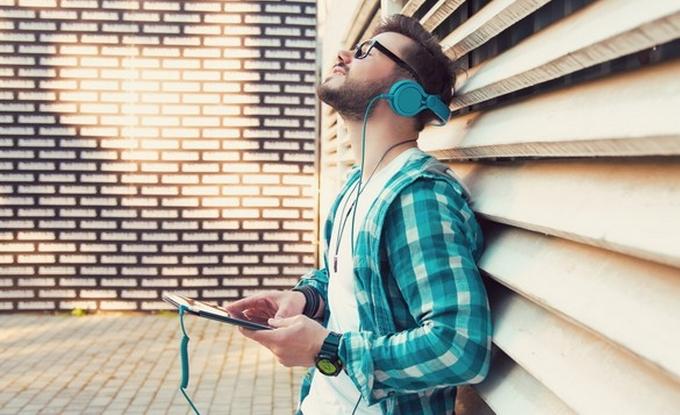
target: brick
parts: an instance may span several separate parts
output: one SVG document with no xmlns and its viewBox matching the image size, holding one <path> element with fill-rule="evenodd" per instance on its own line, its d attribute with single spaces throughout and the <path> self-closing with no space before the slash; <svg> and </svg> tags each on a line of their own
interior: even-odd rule
<svg viewBox="0 0 680 415">
<path fill-rule="evenodd" d="M 244 184 L 279 184 L 281 179 L 278 175 L 256 174 L 243 175 L 242 180 Z"/>
<path fill-rule="evenodd" d="M 222 286 L 256 286 L 259 284 L 257 278 L 249 278 L 231 277 L 226 278 L 222 278 Z M 224 274 L 230 274 L 228 273 L 221 273 Z"/>
<path fill-rule="evenodd" d="M 300 215 L 297 210 L 285 209 L 264 209 L 262 213 L 262 217 L 266 219 L 270 218 L 291 219 L 299 219 Z"/>
<path fill-rule="evenodd" d="M 184 33 L 188 35 L 217 35 L 221 34 L 220 26 L 216 25 L 212 26 L 204 25 L 186 25 L 184 28 Z"/>
<path fill-rule="evenodd" d="M 79 309 L 83 309 L 92 310 L 96 309 L 97 305 L 96 301 L 59 301 L 59 309 L 64 310 L 69 310 L 78 308 Z"/>
<path fill-rule="evenodd" d="M 142 258 L 142 264 L 147 264 L 166 265 L 164 266 L 176 264 L 178 263 L 176 256 L 151 256 L 144 255 Z"/>
<path fill-rule="evenodd" d="M 153 253 L 158 252 L 158 247 L 154 244 L 121 244 L 121 252 L 126 253 Z"/>
<path fill-rule="evenodd" d="M 100 289 L 96 290 L 88 289 L 82 289 L 79 294 L 81 298 L 116 298 L 117 294 L 115 290 L 106 290 Z"/>
<path fill-rule="evenodd" d="M 92 287 L 96 286 L 96 280 L 92 278 L 85 278 L 80 277 L 76 278 L 59 278 L 59 286 L 65 287 L 66 286 L 88 287 Z"/>
<path fill-rule="evenodd" d="M 38 243 L 38 252 L 74 252 L 76 249 L 76 245 L 73 243 Z"/>
<path fill-rule="evenodd" d="M 33 263 L 40 264 L 53 263 L 55 259 L 53 255 L 35 255 L 27 254 L 25 255 L 17 255 L 17 263 L 22 264 L 28 264 Z"/>
<path fill-rule="evenodd" d="M 137 234 L 133 233 L 128 233 L 106 232 L 101 232 L 101 239 L 105 241 L 137 241 Z M 143 238 L 145 234 L 142 234 Z"/>
<path fill-rule="evenodd" d="M 238 290 L 234 289 L 222 289 L 218 290 L 202 290 L 203 297 L 210 298 L 231 298 L 238 297 Z"/>
<path fill-rule="evenodd" d="M 4 243 L 0 245 L 0 252 L 34 252 L 34 243 Z"/>
<path fill-rule="evenodd" d="M 55 308 L 55 303 L 51 301 L 20 301 L 18 304 L 18 310 L 51 310 Z"/>
<path fill-rule="evenodd" d="M 97 262 L 97 259 L 95 255 L 79 255 L 73 254 L 75 255 L 59 255 L 59 263 L 66 264 L 75 263 L 82 264 L 87 263 L 92 264 Z"/>
<path fill-rule="evenodd" d="M 166 175 L 162 176 L 162 183 L 169 184 L 195 184 L 199 183 L 199 175 L 194 175 L 176 174 L 174 175 Z"/>
<path fill-rule="evenodd" d="M 183 264 L 194 264 L 198 265 L 215 264 L 219 263 L 219 256 L 195 255 L 183 255 L 181 262 Z"/>
<path fill-rule="evenodd" d="M 55 215 L 55 209 L 48 209 L 36 208 L 34 209 L 17 209 L 17 213 L 19 217 L 51 217 Z"/>
<path fill-rule="evenodd" d="M 61 0 L 60 7 L 65 8 L 99 8 L 98 0 Z"/>
<path fill-rule="evenodd" d="M 148 232 L 142 234 L 141 240 L 146 241 L 160 241 L 164 242 L 173 241 L 177 241 L 178 237 L 176 233 L 154 233 Z"/>
<path fill-rule="evenodd" d="M 0 32 L 0 41 L 5 42 L 19 42 L 32 43 L 36 41 L 36 37 L 34 34 L 24 33 L 6 33 Z"/>
<path fill-rule="evenodd" d="M 239 272 L 238 267 L 234 266 L 206 266 L 202 267 L 201 274 L 204 275 L 235 275 Z"/>
<path fill-rule="evenodd" d="M 289 274 L 300 275 L 300 276 L 305 274 L 309 271 L 310 271 L 311 267 L 303 267 L 299 266 L 295 267 L 288 266 L 284 266 L 283 269 L 283 274 Z"/>
<path fill-rule="evenodd" d="M 73 11 L 61 10 L 41 10 L 39 13 L 40 19 L 46 20 L 50 19 L 59 20 L 74 20 L 78 18 L 78 13 Z M 84 18 L 82 19 L 89 20 Z"/>
<path fill-rule="evenodd" d="M 243 252 L 279 252 L 279 246 L 280 245 L 276 244 L 251 243 L 253 244 L 243 244 Z"/>
<path fill-rule="evenodd" d="M 85 10 L 87 11 L 82 11 L 82 19 L 85 20 L 111 21 L 118 21 L 120 18 L 118 12 L 108 11 L 89 11 Z M 102 51 L 110 51 L 111 49 L 102 48 Z"/>
<path fill-rule="evenodd" d="M 96 234 L 93 232 L 82 232 L 79 231 L 75 232 L 59 232 L 59 240 L 73 240 L 90 241 L 96 239 Z M 75 227 L 75 223 L 73 221 L 69 221 L 71 226 L 67 227 Z M 44 225 L 41 220 L 41 228 Z M 68 226 L 63 226 L 66 227 Z"/>
<path fill-rule="evenodd" d="M 287 264 L 295 263 L 299 263 L 299 257 L 296 255 L 264 255 L 262 259 L 262 263 L 289 263 Z"/>
<path fill-rule="evenodd" d="M 115 244 L 93 243 L 91 244 L 80 244 L 80 252 L 116 252 L 117 248 Z"/>
<path fill-rule="evenodd" d="M 172 222 L 163 222 L 160 227 L 164 230 L 197 230 L 199 226 L 198 227 L 198 222 L 194 221 L 176 221 Z"/>
<path fill-rule="evenodd" d="M 130 278 L 102 278 L 101 283 L 102 287 L 137 287 L 137 280 Z"/>
<path fill-rule="evenodd" d="M 62 289 L 60 290 L 39 290 L 38 297 L 45 298 L 76 298 L 76 290 L 66 290 Z"/>
<path fill-rule="evenodd" d="M 183 209 L 182 212 L 182 218 L 189 219 L 215 219 L 220 217 L 220 211 L 217 209 Z"/>
<path fill-rule="evenodd" d="M 162 272 L 162 276 L 177 276 L 181 277 L 192 276 L 198 275 L 198 267 L 163 267 Z"/>
<path fill-rule="evenodd" d="M 129 301 L 100 301 L 100 308 L 103 310 L 137 310 L 137 303 Z"/>
<path fill-rule="evenodd" d="M 116 275 L 116 267 L 94 266 L 80 266 L 80 272 L 84 275 L 93 275 L 97 276 L 106 275 Z"/>
<path fill-rule="evenodd" d="M 140 299 L 151 299 L 159 297 L 157 291 L 151 290 L 121 290 L 121 298 Z"/>
<path fill-rule="evenodd" d="M 145 218 L 166 219 L 178 218 L 178 211 L 173 209 L 143 209 L 141 213 L 141 217 Z M 164 222 L 163 229 L 166 229 Z"/>
<path fill-rule="evenodd" d="M 242 20 L 240 15 L 236 14 L 207 14 L 204 18 L 205 23 L 214 24 L 240 24 Z"/>
<path fill-rule="evenodd" d="M 258 255 L 223 255 L 222 258 L 222 262 L 226 264 L 233 263 L 239 264 L 248 263 L 259 263 Z"/>
<path fill-rule="evenodd" d="M 163 20 L 166 22 L 192 23 L 200 23 L 202 17 L 198 14 L 194 14 L 184 13 L 180 14 L 172 13 L 165 13 L 163 16 Z"/>
<path fill-rule="evenodd" d="M 198 246 L 195 244 L 175 244 L 171 245 L 165 245 L 161 248 L 163 253 L 193 253 L 198 252 Z"/>
<path fill-rule="evenodd" d="M 122 174 L 121 177 L 121 182 L 123 183 L 138 184 L 142 183 L 149 184 L 153 184 L 158 183 L 158 176 L 149 174 Z"/>
<path fill-rule="evenodd" d="M 287 16 L 286 15 L 285 20 L 286 25 L 298 25 L 315 26 L 316 24 L 316 19 L 313 17 L 291 16 Z"/>
<path fill-rule="evenodd" d="M 203 229 L 231 229 L 229 230 L 239 229 L 240 226 L 238 221 L 232 220 L 233 221 L 225 220 L 213 220 L 209 221 L 203 222 Z"/>
<path fill-rule="evenodd" d="M 223 31 L 224 34 L 235 35 L 260 35 L 262 32 L 261 28 L 257 26 L 250 26 L 242 24 L 240 25 L 234 25 L 224 26 Z"/>
<path fill-rule="evenodd" d="M 121 271 L 122 275 L 146 276 L 154 276 L 158 275 L 158 270 L 154 267 L 122 267 Z"/>
<path fill-rule="evenodd" d="M 298 282 L 298 278 L 283 278 L 277 277 L 279 278 L 263 278 L 263 283 L 262 281 L 263 286 L 291 287 L 294 286 Z"/>
</svg>

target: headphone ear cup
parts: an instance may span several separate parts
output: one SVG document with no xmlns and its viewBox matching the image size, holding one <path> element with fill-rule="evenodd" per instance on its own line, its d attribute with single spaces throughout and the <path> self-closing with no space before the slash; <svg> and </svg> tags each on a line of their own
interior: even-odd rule
<svg viewBox="0 0 680 415">
<path fill-rule="evenodd" d="M 392 85 L 390 89 L 388 102 L 395 113 L 401 116 L 408 117 L 413 117 L 426 108 L 424 104 L 424 100 L 427 95 L 423 89 L 418 83 L 411 80 L 401 80 Z"/>
</svg>

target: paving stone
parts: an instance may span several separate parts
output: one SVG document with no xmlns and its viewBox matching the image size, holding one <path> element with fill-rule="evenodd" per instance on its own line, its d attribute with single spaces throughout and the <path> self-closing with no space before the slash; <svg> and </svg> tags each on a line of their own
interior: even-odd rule
<svg viewBox="0 0 680 415">
<path fill-rule="evenodd" d="M 19 414 L 191 414 L 190 407 L 178 390 L 180 379 L 179 346 L 180 338 L 179 323 L 176 317 L 117 313 L 91 315 L 83 317 L 36 315 L 0 315 L 0 327 L 3 333 L 0 351 L 0 415 Z M 292 414 L 296 407 L 300 380 L 304 373 L 302 368 L 291 369 L 280 366 L 266 349 L 242 336 L 231 326 L 189 316 L 184 321 L 191 340 L 189 344 L 191 376 L 188 391 L 201 412 L 220 415 L 281 414 Z"/>
</svg>

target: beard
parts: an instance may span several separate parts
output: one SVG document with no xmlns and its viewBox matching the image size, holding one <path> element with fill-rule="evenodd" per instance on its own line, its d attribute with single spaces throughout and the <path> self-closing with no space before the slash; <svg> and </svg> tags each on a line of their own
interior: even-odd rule
<svg viewBox="0 0 680 415">
<path fill-rule="evenodd" d="M 317 94 L 320 100 L 327 104 L 336 110 L 344 119 L 358 121 L 363 120 L 366 112 L 366 108 L 370 100 L 377 95 L 388 92 L 388 88 L 393 84 L 394 80 L 392 76 L 376 81 L 369 82 L 365 81 L 350 79 L 347 72 L 344 81 L 340 86 L 336 87 L 329 86 L 333 78 L 328 79 L 317 87 Z M 366 116 L 370 117 L 375 107 L 374 103 Z"/>
</svg>

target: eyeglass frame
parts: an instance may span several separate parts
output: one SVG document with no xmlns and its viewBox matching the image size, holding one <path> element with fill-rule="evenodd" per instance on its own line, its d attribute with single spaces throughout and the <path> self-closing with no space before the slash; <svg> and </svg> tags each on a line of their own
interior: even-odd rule
<svg viewBox="0 0 680 415">
<path fill-rule="evenodd" d="M 353 49 L 354 52 L 353 57 L 356 59 L 364 59 L 370 52 L 373 47 L 377 48 L 380 51 L 399 66 L 404 69 L 412 75 L 416 81 L 422 85 L 420 78 L 411 66 L 375 39 L 369 39 L 359 43 L 357 43 Z M 370 43 L 364 54 L 360 54 L 361 49 L 365 43 Z"/>
</svg>

